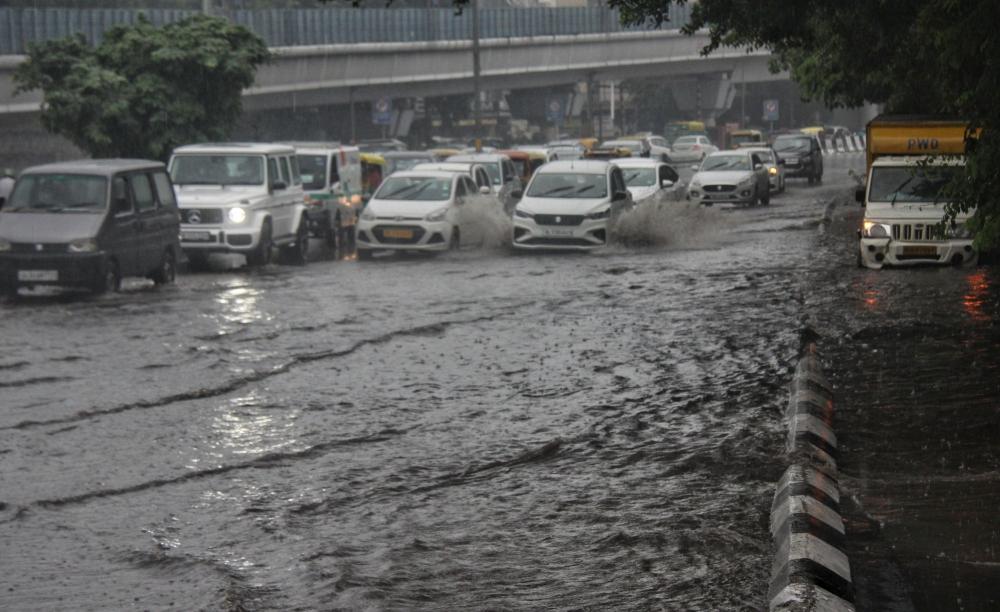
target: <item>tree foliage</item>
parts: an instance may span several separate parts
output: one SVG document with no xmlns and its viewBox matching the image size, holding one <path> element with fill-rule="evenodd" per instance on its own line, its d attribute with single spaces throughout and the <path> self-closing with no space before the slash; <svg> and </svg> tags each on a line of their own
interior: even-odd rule
<svg viewBox="0 0 1000 612">
<path fill-rule="evenodd" d="M 787 68 L 806 95 L 832 106 L 857 106 L 867 102 L 885 104 L 887 112 L 945 114 L 967 119 L 983 132 L 976 147 L 968 155 L 965 174 L 951 186 L 952 203 L 948 214 L 977 209 L 973 222 L 979 247 L 1000 247 L 1000 124 L 1000 31 L 1000 3 L 995 0 L 717 0 L 701 0 L 694 5 L 688 32 L 707 28 L 711 38 L 705 54 L 723 45 L 770 49 L 776 54 L 779 67 Z M 625 19 L 636 24 L 652 19 L 663 24 L 671 4 L 682 4 L 685 0 L 608 0 L 611 6 L 620 8 Z"/>
<path fill-rule="evenodd" d="M 14 76 L 19 92 L 41 89 L 43 93 L 41 120 L 47 129 L 65 137 L 92 156 L 165 159 L 178 144 L 225 139 L 241 112 L 241 92 L 253 83 L 257 66 L 269 59 L 267 45 L 249 30 L 218 18 L 197 15 L 158 29 L 141 15 L 136 25 L 118 26 L 108 31 L 98 47 L 91 47 L 81 35 L 30 46 L 27 60 L 19 66 Z"/>
</svg>

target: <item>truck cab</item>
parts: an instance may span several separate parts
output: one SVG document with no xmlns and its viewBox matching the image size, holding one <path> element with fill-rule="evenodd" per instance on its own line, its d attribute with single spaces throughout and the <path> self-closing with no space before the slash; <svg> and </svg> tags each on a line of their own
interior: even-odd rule
<svg viewBox="0 0 1000 612">
<path fill-rule="evenodd" d="M 865 185 L 856 190 L 856 200 L 866 208 L 862 226 L 858 231 L 859 240 L 858 263 L 865 268 L 880 269 L 885 266 L 905 266 L 925 264 L 974 265 L 979 259 L 966 223 L 973 212 L 961 213 L 952 221 L 946 222 L 945 187 L 955 175 L 963 170 L 967 127 L 964 121 L 928 117 L 878 116 L 867 125 L 867 176 Z"/>
</svg>

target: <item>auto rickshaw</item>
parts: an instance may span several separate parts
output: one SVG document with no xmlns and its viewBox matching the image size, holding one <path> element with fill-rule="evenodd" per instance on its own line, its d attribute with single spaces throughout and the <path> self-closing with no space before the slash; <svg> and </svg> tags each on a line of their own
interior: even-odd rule
<svg viewBox="0 0 1000 612">
<path fill-rule="evenodd" d="M 510 158 L 519 176 L 521 177 L 522 185 L 526 185 L 536 169 L 543 165 L 548 161 L 546 155 L 539 151 L 511 150 L 504 150 L 498 152 L 505 155 Z"/>
<path fill-rule="evenodd" d="M 383 156 L 375 153 L 360 153 L 361 171 L 362 199 L 365 204 L 370 199 L 381 183 L 386 173 L 386 162 Z"/>
<path fill-rule="evenodd" d="M 765 139 L 761 131 L 754 129 L 742 129 L 730 131 L 728 137 L 730 149 L 737 149 L 748 143 L 753 143 L 762 145 L 766 144 Z"/>
<path fill-rule="evenodd" d="M 597 138 L 588 137 L 586 138 L 579 138 L 579 144 L 581 145 L 588 151 L 596 147 L 599 142 Z"/>
<path fill-rule="evenodd" d="M 594 148 L 585 152 L 583 157 L 586 159 L 615 159 L 632 157 L 632 151 L 629 149 L 621 147 L 615 148 Z"/>
</svg>

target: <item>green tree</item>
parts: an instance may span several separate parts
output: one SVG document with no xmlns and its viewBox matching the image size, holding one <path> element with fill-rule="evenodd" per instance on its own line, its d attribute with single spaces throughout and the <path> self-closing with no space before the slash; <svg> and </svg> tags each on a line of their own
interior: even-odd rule
<svg viewBox="0 0 1000 612">
<path fill-rule="evenodd" d="M 197 15 L 158 29 L 142 16 L 134 26 L 118 26 L 108 31 L 97 48 L 90 46 L 81 35 L 30 46 L 27 60 L 19 66 L 14 76 L 19 92 L 40 89 L 43 93 L 41 121 L 48 130 L 63 136 L 94 157 L 125 157 L 165 159 L 178 144 L 225 139 L 241 112 L 241 92 L 253 84 L 256 68 L 270 57 L 265 43 L 250 31 L 220 18 Z"/>
<path fill-rule="evenodd" d="M 711 43 L 703 50 L 706 54 L 723 45 L 769 49 L 777 55 L 776 68 L 787 68 L 808 96 L 834 106 L 857 106 L 865 102 L 885 104 L 888 113 L 941 113 L 968 119 L 974 128 L 982 128 L 982 136 L 967 158 L 966 172 L 951 185 L 952 203 L 948 214 L 977 209 L 972 222 L 980 249 L 1000 247 L 1000 126 L 1000 28 L 1000 3 L 995 0 L 702 0 L 693 5 L 693 21 L 685 30 L 690 32 L 707 27 Z M 624 20 L 636 24 L 650 20 L 663 24 L 671 4 L 682 4 L 685 0 L 608 0 L 610 6 L 621 8 Z"/>
</svg>

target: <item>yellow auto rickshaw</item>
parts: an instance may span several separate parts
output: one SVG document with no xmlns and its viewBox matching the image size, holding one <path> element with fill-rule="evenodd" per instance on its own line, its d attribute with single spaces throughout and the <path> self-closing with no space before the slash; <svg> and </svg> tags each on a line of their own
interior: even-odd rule
<svg viewBox="0 0 1000 612">
<path fill-rule="evenodd" d="M 526 185 L 531 177 L 537 169 L 548 161 L 546 154 L 539 151 L 511 150 L 503 150 L 498 152 L 509 157 L 513 164 L 518 175 L 521 179 L 522 185 Z"/>
<path fill-rule="evenodd" d="M 729 132 L 728 137 L 730 149 L 736 149 L 751 144 L 759 144 L 763 146 L 766 144 L 764 136 L 761 131 L 754 129 L 741 129 Z"/>
<path fill-rule="evenodd" d="M 370 199 L 381 183 L 386 173 L 386 161 L 382 155 L 371 153 L 360 153 L 362 198 L 365 203 Z"/>
</svg>

